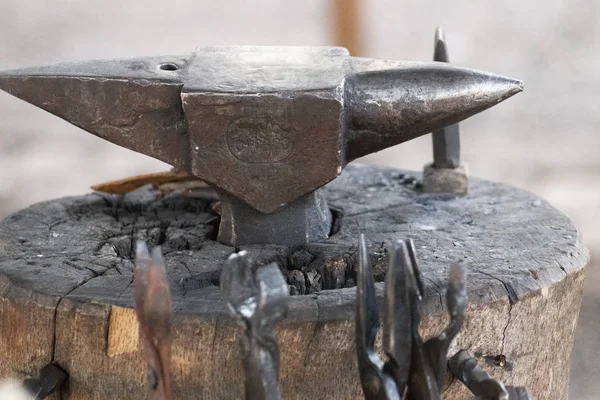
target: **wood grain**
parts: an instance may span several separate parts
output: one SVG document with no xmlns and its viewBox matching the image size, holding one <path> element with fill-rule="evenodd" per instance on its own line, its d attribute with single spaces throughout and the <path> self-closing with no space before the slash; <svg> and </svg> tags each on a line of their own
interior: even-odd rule
<svg viewBox="0 0 600 400">
<path fill-rule="evenodd" d="M 285 399 L 332 399 L 361 398 L 355 359 L 354 330 L 356 247 L 359 232 L 365 232 L 376 278 L 382 280 L 393 240 L 411 237 L 415 242 L 425 286 L 422 331 L 425 337 L 439 331 L 446 321 L 443 289 L 451 263 L 462 259 L 467 264 L 469 302 L 466 325 L 451 347 L 451 354 L 463 347 L 475 354 L 490 373 L 510 384 L 528 385 L 536 399 L 566 399 L 570 355 L 589 254 L 571 220 L 532 193 L 471 177 L 469 194 L 462 196 L 423 194 L 402 183 L 400 175 L 406 171 L 350 165 L 341 176 L 323 189 L 330 206 L 337 210 L 339 230 L 327 240 L 298 249 L 284 246 L 243 246 L 257 265 L 276 261 L 292 283 L 304 280 L 305 294 L 291 297 L 289 316 L 277 329 L 281 347 L 281 388 Z M 145 368 L 140 349 L 134 346 L 132 269 L 133 245 L 138 238 L 163 247 L 175 310 L 173 348 L 174 397 L 189 399 L 226 399 L 243 397 L 243 374 L 237 346 L 237 327 L 227 313 L 218 288 L 220 265 L 234 249 L 214 241 L 217 216 L 205 200 L 175 197 L 158 201 L 149 189 L 142 188 L 117 200 L 96 194 L 52 200 L 34 205 L 0 221 L 0 351 L 2 376 L 23 377 L 51 359 L 70 373 L 70 382 L 63 394 L 63 399 L 143 399 L 145 392 Z M 466 395 L 462 387 L 454 382 L 446 392 L 445 399 Z M 507 358 L 504 367 L 494 366 L 493 359 L 501 354 Z M 382 283 L 376 285 L 378 297 L 383 297 Z"/>
</svg>

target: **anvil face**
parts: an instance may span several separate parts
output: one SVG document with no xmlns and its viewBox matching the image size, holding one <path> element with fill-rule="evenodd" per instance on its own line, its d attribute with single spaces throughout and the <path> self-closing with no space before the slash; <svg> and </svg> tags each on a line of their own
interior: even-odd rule
<svg viewBox="0 0 600 400">
<path fill-rule="evenodd" d="M 403 142 L 467 118 L 496 104 L 523 89 L 520 81 L 484 72 L 432 62 L 423 63 L 352 58 L 345 49 L 333 47 L 262 47 L 228 46 L 199 48 L 196 52 L 184 55 L 117 60 L 76 62 L 0 73 L 0 88 L 48 111 L 95 135 L 127 148 L 156 158 L 196 175 L 263 213 L 270 213 L 306 195 L 335 178 L 349 161 Z"/>
</svg>

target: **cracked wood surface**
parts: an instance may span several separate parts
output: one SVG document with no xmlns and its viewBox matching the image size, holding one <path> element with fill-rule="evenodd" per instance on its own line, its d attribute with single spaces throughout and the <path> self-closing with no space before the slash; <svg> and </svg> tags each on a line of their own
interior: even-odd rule
<svg viewBox="0 0 600 400">
<path fill-rule="evenodd" d="M 441 329 L 446 320 L 443 290 L 451 262 L 462 260 L 467 263 L 469 302 L 466 325 L 451 347 L 451 353 L 464 347 L 477 356 L 491 374 L 502 378 L 508 384 L 528 385 L 537 399 L 566 399 L 569 361 L 588 254 L 576 229 L 564 215 L 533 194 L 504 185 L 472 178 L 468 196 L 421 194 L 402 182 L 399 170 L 352 165 L 323 189 L 331 207 L 337 210 L 337 232 L 326 241 L 292 249 L 284 246 L 245 246 L 256 265 L 277 261 L 289 280 L 293 295 L 287 320 L 276 328 L 281 345 L 281 388 L 285 399 L 361 397 L 354 350 L 354 313 L 356 245 L 360 231 L 366 233 L 376 279 L 382 281 L 388 259 L 387 250 L 395 239 L 412 238 L 415 242 L 425 285 L 423 332 L 425 336 Z M 38 203 L 0 221 L 0 342 L 0 376 L 21 378 L 52 359 L 71 374 L 70 384 L 63 394 L 64 399 L 135 399 L 144 397 L 145 368 L 131 324 L 136 322 L 126 311 L 133 306 L 132 270 L 135 239 L 142 239 L 163 247 L 175 310 L 173 354 L 174 398 L 242 398 L 243 376 L 234 326 L 217 289 L 221 264 L 234 249 L 214 241 L 217 218 L 207 201 L 185 198 L 156 199 L 150 189 L 144 188 L 123 197 L 109 197 L 93 194 Z M 466 394 L 454 383 L 445 393 L 447 399 Z M 507 356 L 503 367 L 494 366 L 495 356 Z M 378 297 L 383 295 L 382 283 L 377 285 Z"/>
</svg>

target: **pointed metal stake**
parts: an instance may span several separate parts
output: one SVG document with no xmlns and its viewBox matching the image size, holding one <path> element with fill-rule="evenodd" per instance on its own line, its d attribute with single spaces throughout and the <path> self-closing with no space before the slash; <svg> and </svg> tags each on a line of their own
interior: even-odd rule
<svg viewBox="0 0 600 400">
<path fill-rule="evenodd" d="M 468 175 L 466 163 L 461 161 L 460 150 L 460 132 L 458 122 L 432 132 L 433 152 L 434 163 L 426 165 L 423 174 L 423 191 L 433 193 L 466 193 L 468 190 Z M 446 63 L 450 63 L 447 48 L 445 34 L 442 28 L 438 27 L 436 30 L 434 42 L 434 61 Z"/>
<path fill-rule="evenodd" d="M 437 130 L 432 132 L 434 160 L 433 166 L 436 168 L 457 168 L 460 163 L 460 141 L 459 124 L 456 123 Z M 446 45 L 446 41 L 444 32 L 442 28 L 438 27 L 435 34 L 435 40 L 434 61 L 449 63 L 449 58 Z"/>
</svg>

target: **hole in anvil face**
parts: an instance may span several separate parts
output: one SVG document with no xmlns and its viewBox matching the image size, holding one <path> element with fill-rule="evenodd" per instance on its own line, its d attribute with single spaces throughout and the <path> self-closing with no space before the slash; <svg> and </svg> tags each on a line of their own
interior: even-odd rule
<svg viewBox="0 0 600 400">
<path fill-rule="evenodd" d="M 178 65 L 177 65 L 173 63 L 163 63 L 159 65 L 159 69 L 166 71 L 175 71 L 179 69 Z"/>
</svg>

